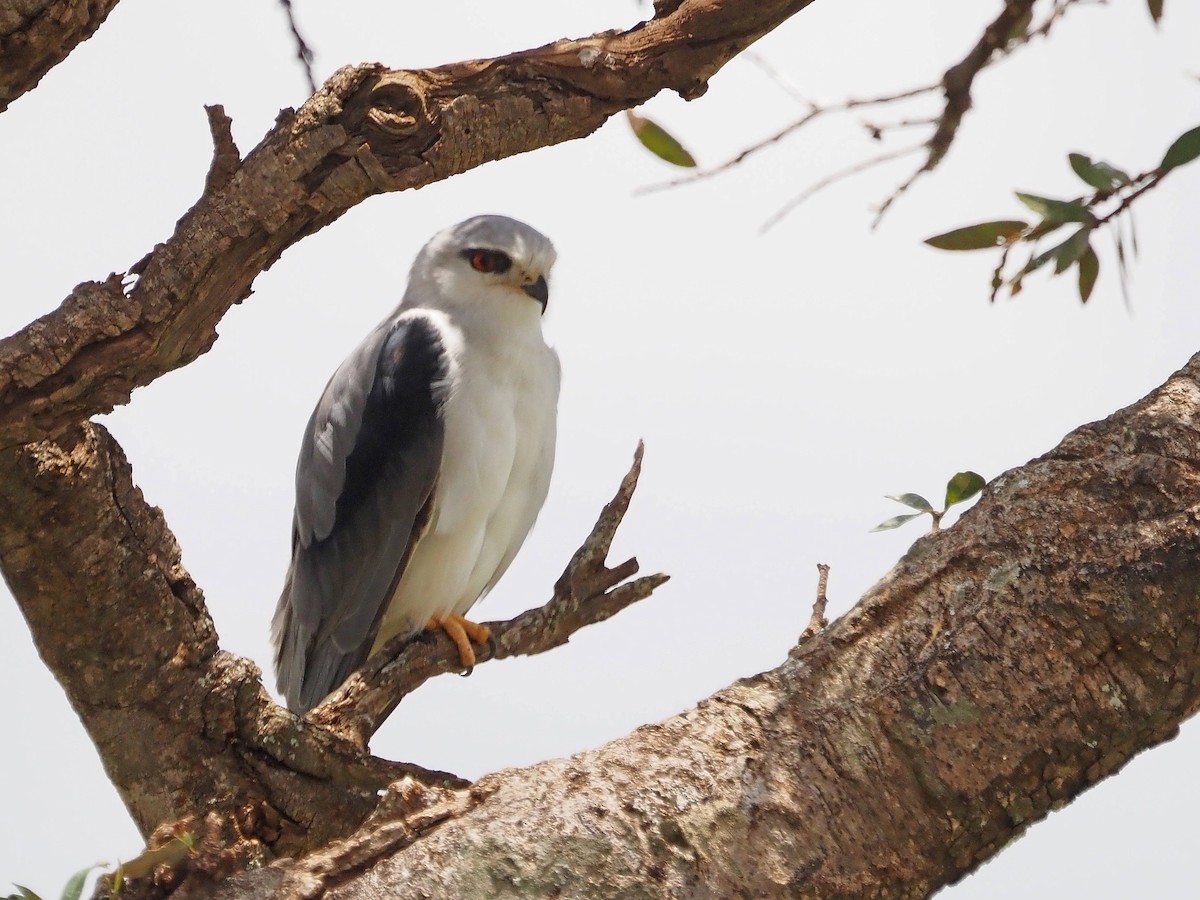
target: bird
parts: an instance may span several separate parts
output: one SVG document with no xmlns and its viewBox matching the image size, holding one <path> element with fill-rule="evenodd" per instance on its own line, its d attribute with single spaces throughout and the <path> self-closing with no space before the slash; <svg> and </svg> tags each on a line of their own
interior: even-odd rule
<svg viewBox="0 0 1200 900">
<path fill-rule="evenodd" d="M 304 430 L 296 470 L 291 559 L 272 624 L 277 688 L 291 710 L 303 716 L 392 638 L 441 627 L 452 638 L 468 673 L 476 660 L 472 642 L 483 645 L 490 633 L 464 615 L 505 573 L 529 533 L 548 494 L 555 454 L 561 366 L 557 352 L 545 342 L 542 327 L 556 252 L 550 240 L 529 225 L 499 214 L 469 218 L 434 235 L 415 257 L 401 302 L 352 352 L 330 378 Z"/>
</svg>

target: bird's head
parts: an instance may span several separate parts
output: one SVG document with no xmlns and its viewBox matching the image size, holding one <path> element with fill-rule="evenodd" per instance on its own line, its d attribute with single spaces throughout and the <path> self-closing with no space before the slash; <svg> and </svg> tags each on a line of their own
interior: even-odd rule
<svg viewBox="0 0 1200 900">
<path fill-rule="evenodd" d="M 549 239 L 527 224 L 505 216 L 483 215 L 465 220 L 435 235 L 421 251 L 413 264 L 409 290 L 426 296 L 413 296 L 424 305 L 432 305 L 428 292 L 432 288 L 440 305 L 463 310 L 482 307 L 501 314 L 528 317 L 531 312 L 539 316 L 545 312 L 549 297 L 548 277 L 557 255 Z"/>
</svg>

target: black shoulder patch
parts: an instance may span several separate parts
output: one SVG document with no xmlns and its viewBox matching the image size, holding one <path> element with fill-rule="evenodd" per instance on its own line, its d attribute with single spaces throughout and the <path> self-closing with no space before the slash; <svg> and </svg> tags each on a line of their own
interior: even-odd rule
<svg viewBox="0 0 1200 900">
<path fill-rule="evenodd" d="M 353 449 L 346 461 L 345 481 L 337 502 L 335 522 L 344 522 L 371 493 L 372 486 L 385 472 L 400 463 L 407 448 L 424 443 L 434 434 L 441 432 L 440 409 L 443 384 L 448 374 L 449 362 L 443 342 L 435 327 L 424 316 L 414 316 L 397 323 L 382 345 L 377 360 L 374 381 L 367 399 L 361 424 Z"/>
</svg>

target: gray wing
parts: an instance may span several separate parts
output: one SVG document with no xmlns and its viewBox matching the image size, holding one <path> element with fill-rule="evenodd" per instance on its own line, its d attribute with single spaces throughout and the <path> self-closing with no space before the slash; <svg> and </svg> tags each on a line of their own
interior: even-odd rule
<svg viewBox="0 0 1200 900">
<path fill-rule="evenodd" d="M 444 434 L 441 413 L 449 364 L 443 340 L 434 324 L 422 314 L 408 311 L 381 324 L 334 373 L 306 427 L 297 467 L 291 563 L 273 622 L 277 684 L 292 710 L 303 713 L 315 705 L 366 659 L 387 602 L 428 519 L 441 461 Z"/>
</svg>

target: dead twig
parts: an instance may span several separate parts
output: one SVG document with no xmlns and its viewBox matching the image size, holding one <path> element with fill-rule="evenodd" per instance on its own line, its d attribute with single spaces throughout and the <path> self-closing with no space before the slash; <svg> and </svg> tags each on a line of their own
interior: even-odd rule
<svg viewBox="0 0 1200 900">
<path fill-rule="evenodd" d="M 1035 0 L 1006 0 L 1003 10 L 987 27 L 977 43 L 961 61 L 948 69 L 943 76 L 941 84 L 945 99 L 945 104 L 933 134 L 926 143 L 928 154 L 922 166 L 909 176 L 877 209 L 872 228 L 876 227 L 895 201 L 911 187 L 920 176 L 934 170 L 945 156 L 956 136 L 964 115 L 972 106 L 971 90 L 976 76 L 993 61 L 997 53 L 1007 50 L 1023 20 L 1028 20 Z M 1053 18 L 1039 33 L 1047 33 L 1051 24 L 1062 12 L 1057 8 L 1050 14 Z M 1021 44 L 1029 39 L 1027 33 Z"/>
<path fill-rule="evenodd" d="M 241 156 L 232 135 L 232 121 L 225 111 L 222 104 L 205 105 L 214 151 L 205 183 L 205 193 L 214 193 L 229 183 L 241 164 Z"/>
<path fill-rule="evenodd" d="M 485 623 L 492 633 L 491 645 L 477 648 L 476 665 L 494 659 L 541 653 L 566 643 L 580 628 L 605 620 L 643 598 L 669 579 L 666 574 L 656 574 L 626 581 L 638 572 L 638 561 L 632 558 L 610 569 L 605 562 L 615 533 L 626 512 L 640 474 L 643 446 L 640 441 L 631 466 L 613 499 L 603 509 L 593 529 L 555 584 L 553 596 L 544 606 L 524 612 L 509 621 Z M 464 671 L 457 650 L 445 635 L 438 631 L 426 639 L 394 639 L 306 716 L 309 722 L 327 728 L 365 750 L 369 738 L 405 697 L 435 675 Z"/>
<path fill-rule="evenodd" d="M 777 224 L 797 207 L 824 189 L 840 181 L 880 164 L 920 151 L 923 145 L 918 144 L 886 152 L 860 161 L 831 173 L 814 183 L 790 200 L 760 226 L 759 234 L 764 233 Z"/>
<path fill-rule="evenodd" d="M 715 176 L 740 164 L 753 155 L 793 134 L 823 115 L 835 114 L 869 106 L 887 104 L 915 98 L 939 89 L 941 84 L 933 84 L 876 97 L 850 99 L 823 106 L 799 97 L 810 109 L 798 119 L 788 124 L 773 134 L 746 148 L 733 157 L 714 167 L 694 172 L 682 177 L 636 189 L 634 195 L 642 195 L 690 183 Z"/>
<path fill-rule="evenodd" d="M 809 623 L 800 636 L 798 643 L 802 643 L 825 629 L 829 623 L 825 615 L 827 603 L 826 590 L 830 566 L 819 562 L 817 566 L 819 574 L 817 593 L 812 609 L 812 614 Z"/>
<path fill-rule="evenodd" d="M 280 0 L 296 45 L 296 55 L 302 66 L 310 89 L 310 93 L 315 94 L 317 90 L 317 84 L 313 67 L 314 53 L 300 32 L 295 18 L 291 0 Z"/>
</svg>

